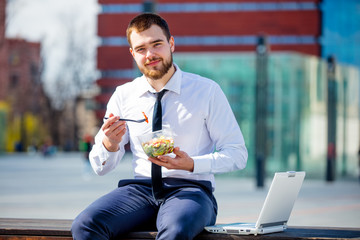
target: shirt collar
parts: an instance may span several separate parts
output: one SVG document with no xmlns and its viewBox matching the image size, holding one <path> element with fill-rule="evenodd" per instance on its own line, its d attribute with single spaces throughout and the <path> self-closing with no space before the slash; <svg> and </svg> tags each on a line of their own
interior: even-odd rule
<svg viewBox="0 0 360 240">
<path fill-rule="evenodd" d="M 174 63 L 176 70 L 174 74 L 164 87 L 163 89 L 166 89 L 175 93 L 180 94 L 181 88 L 181 84 L 182 72 L 180 68 Z M 149 84 L 144 75 L 142 75 L 139 80 L 138 92 L 139 96 L 140 96 L 148 92 L 154 93 L 156 92 L 154 88 Z"/>
</svg>

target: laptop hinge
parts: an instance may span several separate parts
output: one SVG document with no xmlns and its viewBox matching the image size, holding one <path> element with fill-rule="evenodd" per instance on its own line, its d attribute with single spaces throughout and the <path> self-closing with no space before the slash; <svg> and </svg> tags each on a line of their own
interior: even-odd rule
<svg viewBox="0 0 360 240">
<path fill-rule="evenodd" d="M 296 173 L 295 171 L 288 171 L 286 172 L 288 176 L 289 177 L 295 177 Z"/>
<path fill-rule="evenodd" d="M 279 221 L 281 222 L 277 222 L 269 223 L 262 224 L 259 226 L 263 228 L 270 227 L 283 225 L 285 226 L 287 225 L 287 221 Z"/>
</svg>

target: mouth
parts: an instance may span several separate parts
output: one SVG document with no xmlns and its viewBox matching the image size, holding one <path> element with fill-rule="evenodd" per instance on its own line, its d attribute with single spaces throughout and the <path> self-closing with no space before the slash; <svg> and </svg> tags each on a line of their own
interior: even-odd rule
<svg viewBox="0 0 360 240">
<path fill-rule="evenodd" d="M 155 59 L 150 61 L 149 61 L 145 63 L 145 66 L 151 66 L 149 67 L 157 65 L 160 61 L 161 63 L 161 59 Z"/>
</svg>

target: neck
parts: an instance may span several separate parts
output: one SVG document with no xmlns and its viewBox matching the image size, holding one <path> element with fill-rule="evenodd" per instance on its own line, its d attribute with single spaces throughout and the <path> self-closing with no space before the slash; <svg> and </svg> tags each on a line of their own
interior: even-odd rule
<svg viewBox="0 0 360 240">
<path fill-rule="evenodd" d="M 172 66 L 169 70 L 162 78 L 154 80 L 155 79 L 147 78 L 147 80 L 152 87 L 158 92 L 164 87 L 174 74 L 176 70 L 174 65 L 172 65 Z"/>
</svg>

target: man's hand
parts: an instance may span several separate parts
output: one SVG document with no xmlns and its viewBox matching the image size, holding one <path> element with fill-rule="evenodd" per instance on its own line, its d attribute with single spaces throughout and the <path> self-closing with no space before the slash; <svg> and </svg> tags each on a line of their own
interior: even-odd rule
<svg viewBox="0 0 360 240">
<path fill-rule="evenodd" d="M 182 150 L 181 152 L 179 147 L 175 147 L 177 148 L 174 148 L 173 152 L 176 156 L 177 157 L 173 158 L 169 156 L 159 156 L 156 158 L 149 157 L 148 159 L 152 162 L 160 166 L 163 166 L 168 169 L 173 169 L 186 170 L 192 172 L 193 172 L 194 168 L 194 163 L 193 159 L 189 157 L 187 153 L 183 151 Z"/>
<path fill-rule="evenodd" d="M 126 131 L 126 125 L 125 121 L 117 121 L 121 118 L 119 116 L 115 116 L 111 113 L 109 116 L 109 119 L 106 120 L 101 128 L 105 135 L 104 139 L 103 140 L 103 144 L 107 150 L 111 152 L 115 152 L 118 151 L 119 147 L 119 143 L 121 142 L 122 138 Z"/>
</svg>

